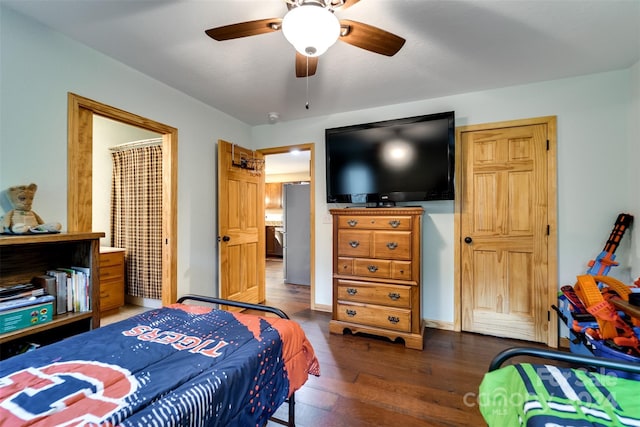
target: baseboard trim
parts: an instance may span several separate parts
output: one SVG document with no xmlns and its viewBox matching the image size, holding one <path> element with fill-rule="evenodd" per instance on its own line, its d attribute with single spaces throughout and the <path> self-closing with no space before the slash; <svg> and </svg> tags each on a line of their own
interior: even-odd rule
<svg viewBox="0 0 640 427">
<path fill-rule="evenodd" d="M 453 322 L 446 322 L 437 320 L 425 319 L 424 318 L 424 323 L 425 327 L 446 330 L 455 331 L 454 324 Z"/>
</svg>

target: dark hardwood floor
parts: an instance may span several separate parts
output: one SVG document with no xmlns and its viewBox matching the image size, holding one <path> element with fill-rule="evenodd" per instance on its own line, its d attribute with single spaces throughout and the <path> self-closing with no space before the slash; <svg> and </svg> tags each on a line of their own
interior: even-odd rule
<svg viewBox="0 0 640 427">
<path fill-rule="evenodd" d="M 306 384 L 296 394 L 296 424 L 301 427 L 418 426 L 481 426 L 485 424 L 477 406 L 478 387 L 493 356 L 504 349 L 518 345 L 542 346 L 524 342 L 479 335 L 431 329 L 426 330 L 424 351 L 406 349 L 403 344 L 373 337 L 329 334 L 328 327 L 331 313 L 313 312 L 309 309 L 309 287 L 283 284 L 280 261 L 267 260 L 267 304 L 280 308 L 301 325 L 313 345 L 321 367 L 321 377 L 310 377 Z M 278 415 L 286 416 L 286 404 L 278 410 Z M 278 425 L 270 421 L 269 427 Z"/>
</svg>

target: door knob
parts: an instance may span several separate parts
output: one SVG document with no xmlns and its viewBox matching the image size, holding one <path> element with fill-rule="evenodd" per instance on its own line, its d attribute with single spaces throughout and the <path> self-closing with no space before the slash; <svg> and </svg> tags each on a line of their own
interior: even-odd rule
<svg viewBox="0 0 640 427">
<path fill-rule="evenodd" d="M 225 236 L 222 237 L 222 241 L 225 242 L 226 242 L 230 241 L 230 237 L 225 235 Z"/>
<path fill-rule="evenodd" d="M 468 244 L 472 243 L 472 241 L 473 241 L 471 237 L 467 236 L 466 238 L 465 236 L 464 242 Z"/>
</svg>

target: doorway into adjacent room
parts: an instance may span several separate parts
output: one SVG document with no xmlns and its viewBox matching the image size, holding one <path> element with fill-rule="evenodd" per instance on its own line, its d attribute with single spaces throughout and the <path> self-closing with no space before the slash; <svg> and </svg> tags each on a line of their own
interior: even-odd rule
<svg viewBox="0 0 640 427">
<path fill-rule="evenodd" d="M 162 275 L 161 293 L 163 306 L 176 302 L 177 296 L 177 187 L 177 129 L 163 124 L 71 93 L 68 93 L 68 146 L 67 225 L 68 231 L 92 231 L 93 169 L 92 153 L 93 149 L 93 116 L 100 116 L 158 134 L 162 141 L 162 171 L 163 176 L 162 189 L 162 261 L 161 265 Z"/>
<path fill-rule="evenodd" d="M 314 273 L 313 190 L 313 143 L 304 145 L 288 146 L 259 150 L 265 157 L 265 233 L 266 256 L 265 281 L 267 303 L 294 312 L 314 307 Z"/>
</svg>

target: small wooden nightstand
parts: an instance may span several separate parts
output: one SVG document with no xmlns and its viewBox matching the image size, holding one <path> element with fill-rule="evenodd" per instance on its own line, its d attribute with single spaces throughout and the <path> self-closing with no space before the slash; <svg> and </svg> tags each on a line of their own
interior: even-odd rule
<svg viewBox="0 0 640 427">
<path fill-rule="evenodd" d="M 125 265 L 124 263 L 125 249 L 109 247 L 100 247 L 99 279 L 100 313 L 118 308 L 124 305 Z"/>
</svg>

